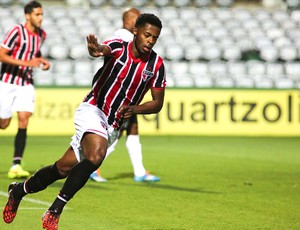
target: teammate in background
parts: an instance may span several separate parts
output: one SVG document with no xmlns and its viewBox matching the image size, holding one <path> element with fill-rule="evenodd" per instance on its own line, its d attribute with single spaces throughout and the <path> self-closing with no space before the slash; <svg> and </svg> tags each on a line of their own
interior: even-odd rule
<svg viewBox="0 0 300 230">
<path fill-rule="evenodd" d="M 104 56 L 104 64 L 97 72 L 94 78 L 94 83 L 91 90 L 76 110 L 74 120 L 76 131 L 68 148 L 61 158 L 53 164 L 40 169 L 26 181 L 18 183 L 11 183 L 8 188 L 9 194 L 8 201 L 3 211 L 3 218 L 6 223 L 11 223 L 17 214 L 17 210 L 22 199 L 27 193 L 36 193 L 45 189 L 57 180 L 66 178 L 61 190 L 52 204 L 42 217 L 42 225 L 44 229 L 51 230 L 58 229 L 59 218 L 66 204 L 87 182 L 91 173 L 100 167 L 105 157 L 108 146 L 118 138 L 120 126 L 134 114 L 147 114 L 158 113 L 163 106 L 166 82 L 165 69 L 162 58 L 155 53 L 152 49 L 160 35 L 162 25 L 160 19 L 152 14 L 141 14 L 137 20 L 133 31 L 134 37 L 132 42 L 127 42 L 117 39 L 105 41 L 100 45 L 95 35 L 88 35 L 87 39 L 89 54 L 94 57 Z M 140 104 L 149 88 L 152 96 L 150 100 Z"/>
<path fill-rule="evenodd" d="M 127 134 L 126 145 L 134 171 L 134 180 L 138 182 L 155 182 L 160 181 L 160 178 L 149 173 L 145 170 L 142 160 L 142 147 L 140 141 L 138 130 L 138 126 L 137 115 L 134 115 L 122 126 L 119 139 L 125 129 Z M 133 31 L 136 20 L 140 14 L 139 10 L 135 8 L 130 8 L 123 13 L 122 19 L 123 23 L 123 27 L 114 33 L 114 37 L 122 39 L 124 41 L 128 42 L 132 41 L 133 37 Z M 107 180 L 100 175 L 100 170 L 96 170 L 91 174 L 90 178 L 97 182 L 106 182 Z M 106 158 L 114 151 L 118 140 L 116 140 L 108 149 L 106 154 Z"/>
<path fill-rule="evenodd" d="M 44 70 L 48 70 L 50 66 L 49 62 L 41 56 L 40 48 L 46 37 L 46 33 L 41 28 L 43 17 L 43 11 L 42 6 L 39 2 L 31 1 L 25 5 L 24 9 L 26 22 L 23 24 L 18 24 L 12 27 L 8 32 L 3 42 L 0 47 L 0 62 L 2 63 L 0 75 L 0 129 L 6 129 L 9 125 L 14 111 L 17 111 L 18 123 L 18 131 L 15 137 L 14 144 L 14 149 L 13 164 L 8 173 L 8 178 L 12 179 L 19 178 L 26 178 L 31 174 L 21 168 L 21 162 L 25 149 L 29 119 L 34 110 L 35 100 L 35 90 L 33 84 L 33 68 L 38 67 Z"/>
</svg>

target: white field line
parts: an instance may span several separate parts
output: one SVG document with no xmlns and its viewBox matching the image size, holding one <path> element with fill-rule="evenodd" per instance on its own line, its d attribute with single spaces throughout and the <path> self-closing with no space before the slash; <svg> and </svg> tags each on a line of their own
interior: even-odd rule
<svg viewBox="0 0 300 230">
<path fill-rule="evenodd" d="M 35 199 L 29 198 L 24 197 L 22 200 L 25 201 L 40 205 L 46 206 L 49 207 L 53 204 L 49 202 L 48 202 Z M 0 191 L 0 196 L 8 197 L 8 193 L 6 192 Z M 44 209 L 42 208 L 35 207 L 31 208 L 21 208 L 21 207 L 18 209 Z M 70 209 L 67 207 L 63 208 L 66 209 Z"/>
</svg>

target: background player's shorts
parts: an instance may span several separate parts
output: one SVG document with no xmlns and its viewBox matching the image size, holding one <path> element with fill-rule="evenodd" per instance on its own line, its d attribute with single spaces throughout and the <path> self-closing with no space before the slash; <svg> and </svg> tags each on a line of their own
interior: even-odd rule
<svg viewBox="0 0 300 230">
<path fill-rule="evenodd" d="M 35 90 L 33 85 L 20 86 L 12 84 L 6 83 L 0 81 L 0 118 L 11 118 L 14 111 L 24 111 L 33 113 L 34 112 L 35 102 L 36 97 L 35 94 Z"/>
<path fill-rule="evenodd" d="M 108 144 L 109 146 L 118 138 L 119 132 L 107 124 L 107 119 L 105 115 L 102 110 L 101 110 L 96 106 L 90 105 L 89 103 L 83 102 L 79 106 L 76 110 L 74 120 L 76 131 L 72 138 L 71 145 L 75 153 L 77 160 L 79 161 L 83 159 L 81 144 L 82 136 L 87 132 L 96 134 L 103 137 L 108 140 Z"/>
</svg>

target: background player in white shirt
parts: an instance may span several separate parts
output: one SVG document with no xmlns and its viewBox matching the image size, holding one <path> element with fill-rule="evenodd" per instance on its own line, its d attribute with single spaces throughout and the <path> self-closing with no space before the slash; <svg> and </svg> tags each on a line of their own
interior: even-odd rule
<svg viewBox="0 0 300 230">
<path fill-rule="evenodd" d="M 138 182 L 155 182 L 160 181 L 160 178 L 151 174 L 147 172 L 143 164 L 142 157 L 142 148 L 138 131 L 138 124 L 137 117 L 135 114 L 122 128 L 119 139 L 125 129 L 127 134 L 126 145 L 134 171 L 134 180 Z M 126 42 L 132 41 L 133 37 L 133 29 L 135 25 L 136 20 L 140 14 L 139 10 L 135 8 L 131 8 L 123 12 L 122 20 L 123 22 L 123 27 L 114 33 L 114 38 L 119 38 Z M 93 180 L 97 182 L 106 182 L 107 180 L 101 176 L 100 171 L 101 170 L 97 170 L 92 173 L 90 177 Z M 110 146 L 107 151 L 106 158 L 114 151 L 117 144 L 119 140 L 116 140 L 113 145 Z"/>
</svg>

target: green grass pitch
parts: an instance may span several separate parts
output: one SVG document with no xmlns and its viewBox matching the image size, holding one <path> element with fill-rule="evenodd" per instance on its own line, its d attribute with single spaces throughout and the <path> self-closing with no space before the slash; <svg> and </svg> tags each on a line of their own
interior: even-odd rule
<svg viewBox="0 0 300 230">
<path fill-rule="evenodd" d="M 142 136 L 144 166 L 154 174 L 161 177 L 161 182 L 155 183 L 137 183 L 133 181 L 132 168 L 125 145 L 125 138 L 121 139 L 116 150 L 104 163 L 101 168 L 104 177 L 108 179 L 108 183 L 98 183 L 89 180 L 85 187 L 76 194 L 66 207 L 60 219 L 59 229 L 66 230 L 104 229 L 109 230 L 187 230 L 210 229 L 225 230 L 258 229 L 285 230 L 300 229 L 300 138 L 246 137 Z M 13 223 L 9 224 L 0 221 L 0 229 L 30 230 L 41 229 L 41 216 L 55 198 L 64 181 L 58 181 L 40 193 L 29 195 L 22 201 L 17 217 Z M 24 159 L 24 168 L 34 173 L 39 168 L 53 163 L 64 151 L 69 144 L 70 137 L 37 137 L 29 136 Z M 7 172 L 12 160 L 13 137 L 6 137 L 0 136 L 0 205 L 3 209 L 7 199 L 7 187 L 11 180 L 7 179 Z"/>
</svg>

